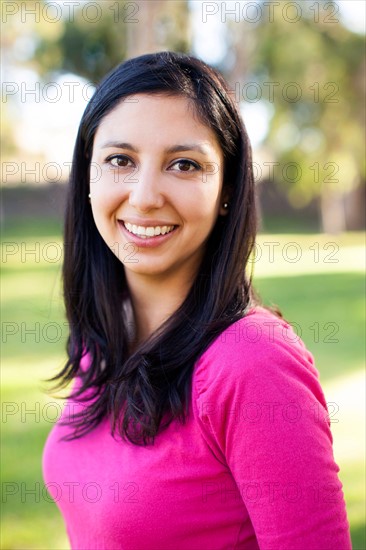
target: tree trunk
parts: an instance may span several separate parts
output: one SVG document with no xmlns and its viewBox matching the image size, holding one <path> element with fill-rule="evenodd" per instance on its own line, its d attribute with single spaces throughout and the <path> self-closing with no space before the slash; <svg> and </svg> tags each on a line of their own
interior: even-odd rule
<svg viewBox="0 0 366 550">
<path fill-rule="evenodd" d="M 127 59 L 145 54 L 152 53 L 163 50 L 184 51 L 188 51 L 191 43 L 191 29 L 188 5 L 187 0 L 175 0 L 171 1 L 157 0 L 143 0 L 132 3 L 139 7 L 134 17 L 138 22 L 131 22 L 126 25 L 127 29 Z"/>
<path fill-rule="evenodd" d="M 159 0 L 144 1 L 139 1 L 134 3 L 138 6 L 138 11 L 135 16 L 138 22 L 134 23 L 130 22 L 127 26 L 127 58 L 130 58 L 149 53 L 152 53 L 157 50 L 155 30 L 155 23 L 157 14 L 159 13 L 162 2 Z"/>
<path fill-rule="evenodd" d="M 320 198 L 320 208 L 323 232 L 331 234 L 336 234 L 346 230 L 346 224 L 344 200 L 344 194 L 339 190 L 324 186 Z"/>
</svg>

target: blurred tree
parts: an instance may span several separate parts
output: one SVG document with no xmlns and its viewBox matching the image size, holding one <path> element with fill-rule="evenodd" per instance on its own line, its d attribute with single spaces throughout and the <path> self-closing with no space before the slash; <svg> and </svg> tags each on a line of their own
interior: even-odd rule
<svg viewBox="0 0 366 550">
<path fill-rule="evenodd" d="M 38 73 L 45 78 L 51 73 L 69 72 L 77 74 L 95 83 L 115 66 L 127 58 L 142 54 L 165 49 L 180 51 L 188 51 L 190 43 L 190 35 L 187 2 L 183 0 L 169 2 L 157 0 L 133 2 L 104 0 L 98 3 L 88 3 L 75 9 L 72 17 L 65 18 L 62 23 L 62 30 L 55 36 L 40 29 L 39 38 L 34 57 Z"/>
<path fill-rule="evenodd" d="M 97 2 L 79 1 L 57 2 L 42 0 L 0 2 L 3 31 L 0 36 L 1 46 L 1 64 L 3 84 L 1 139 L 3 160 L 15 161 L 21 150 L 21 158 L 31 162 L 45 162 L 44 152 L 36 153 L 23 150 L 21 140 L 15 139 L 27 103 L 42 102 L 43 86 L 56 81 L 63 74 L 69 73 L 83 77 L 89 82 L 96 83 L 110 70 L 125 59 L 145 53 L 167 49 L 184 52 L 190 51 L 191 31 L 187 0 L 176 0 L 172 2 L 157 0 L 134 1 L 108 0 Z M 38 90 L 38 99 L 31 96 L 34 89 Z M 25 88 L 28 94 L 25 98 Z"/>
<path fill-rule="evenodd" d="M 364 100 L 365 86 L 364 37 L 354 33 L 343 26 L 336 3 L 327 1 L 284 3 L 266 1 L 258 5 L 261 17 L 253 24 L 254 12 L 247 12 L 250 21 L 230 22 L 231 49 L 237 60 L 235 75 L 241 74 L 241 99 L 252 103 L 261 101 L 271 114 L 269 130 L 265 143 L 272 150 L 274 159 L 280 166 L 274 166 L 273 172 L 276 183 L 284 187 L 290 203 L 296 208 L 301 208 L 318 196 L 323 227 L 328 233 L 345 229 L 344 203 L 346 195 L 365 183 L 364 132 L 365 108 Z M 252 87 L 248 86 L 248 81 L 254 82 Z"/>
</svg>

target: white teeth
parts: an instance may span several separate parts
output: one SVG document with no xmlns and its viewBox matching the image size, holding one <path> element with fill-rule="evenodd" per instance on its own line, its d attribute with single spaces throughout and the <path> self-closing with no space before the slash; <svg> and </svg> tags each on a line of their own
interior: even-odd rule
<svg viewBox="0 0 366 550">
<path fill-rule="evenodd" d="M 134 225 L 127 222 L 123 222 L 125 226 L 128 231 L 143 238 L 151 237 L 161 235 L 168 233 L 174 229 L 175 225 L 167 226 L 157 226 L 153 227 L 151 226 L 147 227 Z"/>
</svg>

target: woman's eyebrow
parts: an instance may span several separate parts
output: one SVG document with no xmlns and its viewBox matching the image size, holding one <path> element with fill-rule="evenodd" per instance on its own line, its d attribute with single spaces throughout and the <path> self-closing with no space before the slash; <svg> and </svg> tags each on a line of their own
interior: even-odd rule
<svg viewBox="0 0 366 550">
<path fill-rule="evenodd" d="M 206 156 L 210 153 L 205 146 L 197 143 L 189 143 L 187 144 L 178 144 L 170 147 L 165 150 L 165 153 L 173 153 L 187 151 L 196 151 Z M 121 142 L 109 141 L 101 145 L 101 149 L 106 148 L 115 148 L 126 149 L 136 153 L 140 152 L 132 144 L 125 142 Z"/>
<path fill-rule="evenodd" d="M 203 155 L 208 155 L 208 151 L 206 146 L 196 143 L 189 143 L 187 144 L 175 145 L 166 149 L 167 154 L 168 153 L 173 153 L 187 151 L 196 151 L 202 154 Z"/>
</svg>

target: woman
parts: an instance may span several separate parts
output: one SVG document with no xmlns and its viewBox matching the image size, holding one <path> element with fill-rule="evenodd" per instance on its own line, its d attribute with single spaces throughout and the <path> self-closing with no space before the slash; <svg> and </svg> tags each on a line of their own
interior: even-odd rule
<svg viewBox="0 0 366 550">
<path fill-rule="evenodd" d="M 62 386 L 76 379 L 62 418 L 48 438 L 43 459 L 46 485 L 62 511 L 73 549 L 177 550 L 208 549 L 347 549 L 351 547 L 341 483 L 338 479 L 325 401 L 311 356 L 285 321 L 256 304 L 246 266 L 255 241 L 256 220 L 250 144 L 236 106 L 222 77 L 200 60 L 181 54 L 163 52 L 134 58 L 117 67 L 101 82 L 83 115 L 75 147 L 67 206 L 65 232 L 64 295 L 70 330 L 67 365 L 56 378 Z"/>
</svg>

